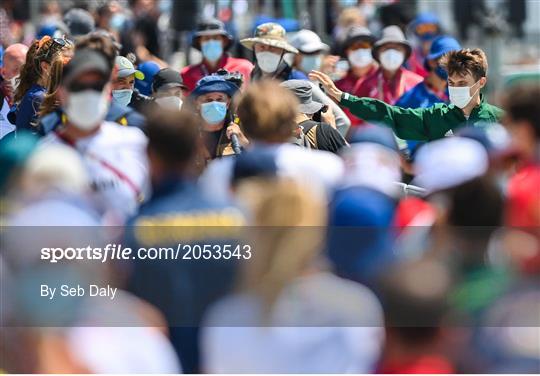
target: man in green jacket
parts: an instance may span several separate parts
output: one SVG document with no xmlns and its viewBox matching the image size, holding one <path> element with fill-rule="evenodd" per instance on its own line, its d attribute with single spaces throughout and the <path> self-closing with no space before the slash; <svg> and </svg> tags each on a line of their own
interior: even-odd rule
<svg viewBox="0 0 540 376">
<path fill-rule="evenodd" d="M 503 111 L 497 107 L 486 103 L 480 92 L 487 82 L 487 59 L 485 53 L 479 49 L 464 49 L 450 52 L 442 58 L 440 64 L 448 73 L 448 84 L 450 104 L 437 104 L 429 108 L 409 109 L 389 105 L 379 100 L 368 98 L 361 98 L 345 93 L 338 89 L 327 75 L 317 71 L 312 71 L 309 76 L 313 80 L 318 80 L 323 86 L 327 94 L 351 111 L 355 115 L 367 121 L 382 123 L 392 127 L 396 135 L 402 139 L 427 141 L 441 138 L 452 134 L 455 129 L 465 126 L 480 126 L 498 121 L 503 116 Z"/>
</svg>

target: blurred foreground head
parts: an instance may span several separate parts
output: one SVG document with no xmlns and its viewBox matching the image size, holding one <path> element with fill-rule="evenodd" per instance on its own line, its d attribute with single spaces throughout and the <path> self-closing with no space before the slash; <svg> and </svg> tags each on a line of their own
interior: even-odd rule
<svg viewBox="0 0 540 376">
<path fill-rule="evenodd" d="M 89 49 L 101 52 L 105 56 L 110 67 L 112 72 L 115 62 L 115 57 L 119 55 L 120 46 L 116 42 L 111 34 L 103 31 L 97 31 L 84 35 L 77 39 L 76 44 L 76 50 Z"/>
<path fill-rule="evenodd" d="M 165 111 L 161 108 L 158 112 L 150 113 L 148 117 L 147 135 L 149 140 L 147 149 L 150 165 L 152 182 L 155 184 L 161 181 L 165 177 L 173 174 L 184 175 L 194 162 L 195 156 L 197 151 L 200 122 L 199 118 L 188 111 Z"/>
<path fill-rule="evenodd" d="M 285 143 L 291 137 L 296 126 L 296 115 L 298 112 L 298 101 L 294 95 L 288 90 L 275 82 L 269 81 L 261 81 L 261 82 L 250 85 L 247 90 L 243 93 L 238 106 L 238 115 L 241 121 L 242 127 L 248 139 L 261 142 L 274 143 Z"/>
<path fill-rule="evenodd" d="M 266 178 L 254 178 L 246 180 L 239 185 L 236 193 L 239 200 L 246 205 L 252 216 L 252 224 L 255 230 L 255 242 L 257 250 L 252 261 L 246 267 L 244 278 L 244 288 L 262 295 L 264 301 L 270 305 L 288 283 L 298 276 L 315 261 L 321 250 L 324 233 L 321 227 L 325 225 L 327 212 L 325 204 L 325 198 L 308 187 L 291 180 Z"/>
<path fill-rule="evenodd" d="M 514 146 L 524 159 L 540 161 L 540 87 L 537 82 L 536 84 L 522 85 L 512 88 L 508 93 L 502 106 L 506 111 L 506 117 L 504 122 L 508 130 L 511 135 Z"/>
<path fill-rule="evenodd" d="M 383 304 L 385 315 L 385 323 L 388 330 L 395 331 L 403 341 L 410 344 L 419 343 L 428 340 L 436 332 L 438 327 L 442 324 L 448 309 L 447 302 L 447 297 L 450 291 L 452 281 L 450 272 L 446 266 L 437 261 L 427 259 L 407 264 L 402 264 L 393 268 L 390 272 L 382 276 L 378 288 Z M 420 335 L 421 330 L 425 331 L 424 335 Z"/>
</svg>

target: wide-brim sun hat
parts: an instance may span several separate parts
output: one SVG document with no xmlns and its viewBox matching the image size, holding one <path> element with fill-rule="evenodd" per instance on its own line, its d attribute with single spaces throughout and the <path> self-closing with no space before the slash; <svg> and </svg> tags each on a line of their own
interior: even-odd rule
<svg viewBox="0 0 540 376">
<path fill-rule="evenodd" d="M 304 114 L 311 115 L 316 113 L 320 111 L 325 105 L 312 99 L 312 87 L 310 82 L 306 80 L 292 79 L 281 82 L 280 86 L 284 87 L 291 91 L 297 98 L 299 102 L 298 108 L 299 112 Z"/>
<path fill-rule="evenodd" d="M 256 29 L 254 37 L 242 39 L 240 42 L 243 46 L 253 51 L 254 45 L 258 43 L 279 48 L 291 53 L 297 54 L 300 52 L 288 42 L 285 37 L 286 33 L 284 28 L 280 25 L 276 23 L 267 23 L 259 25 Z"/>
<path fill-rule="evenodd" d="M 308 115 L 312 115 L 320 111 L 324 106 L 324 104 L 312 100 L 310 103 L 302 104 L 299 105 L 298 108 L 301 113 Z"/>
<path fill-rule="evenodd" d="M 404 47 L 406 51 L 404 61 L 407 61 L 410 56 L 412 52 L 412 48 L 410 43 L 407 40 L 403 32 L 399 27 L 395 25 L 391 25 L 383 29 L 381 38 L 374 43 L 372 50 L 372 54 L 374 59 L 379 62 L 379 52 L 380 48 L 387 44 L 392 43 L 398 44 Z"/>
<path fill-rule="evenodd" d="M 372 47 L 375 42 L 375 38 L 369 29 L 365 27 L 357 26 L 353 26 L 348 30 L 344 41 L 342 45 L 342 54 L 344 55 L 346 50 L 354 43 L 358 41 L 363 41 L 369 43 Z"/>
<path fill-rule="evenodd" d="M 221 75 L 214 74 L 201 78 L 197 83 L 195 88 L 192 92 L 190 96 L 193 98 L 197 98 L 202 95 L 210 93 L 219 92 L 224 93 L 231 97 L 238 91 L 239 91 L 239 87 L 233 83 L 224 79 Z"/>
<path fill-rule="evenodd" d="M 207 18 L 209 19 L 204 19 L 198 22 L 196 29 L 193 35 L 192 41 L 192 45 L 195 49 L 200 50 L 200 37 L 205 36 L 215 36 L 219 35 L 224 36 L 227 40 L 224 50 L 228 49 L 232 44 L 234 39 L 227 31 L 223 22 L 217 19 L 213 18 Z"/>
</svg>

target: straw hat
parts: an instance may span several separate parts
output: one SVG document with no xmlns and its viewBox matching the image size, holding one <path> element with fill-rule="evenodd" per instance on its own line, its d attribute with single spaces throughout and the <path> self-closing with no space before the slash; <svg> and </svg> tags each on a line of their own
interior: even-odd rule
<svg viewBox="0 0 540 376">
<path fill-rule="evenodd" d="M 296 48 L 289 44 L 285 37 L 286 33 L 284 28 L 279 24 L 269 22 L 271 23 L 265 23 L 258 26 L 255 31 L 255 37 L 243 39 L 239 42 L 248 49 L 252 50 L 254 45 L 258 43 L 271 46 L 280 48 L 288 52 L 297 54 L 299 52 Z"/>
</svg>

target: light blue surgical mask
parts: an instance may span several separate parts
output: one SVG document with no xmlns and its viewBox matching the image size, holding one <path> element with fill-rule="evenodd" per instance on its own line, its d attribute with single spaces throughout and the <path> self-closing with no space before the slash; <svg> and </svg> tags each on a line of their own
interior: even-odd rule
<svg viewBox="0 0 540 376">
<path fill-rule="evenodd" d="M 126 21 L 126 16 L 122 13 L 118 13 L 117 11 L 111 18 L 109 22 L 109 26 L 113 29 L 118 31 L 122 29 Z"/>
<path fill-rule="evenodd" d="M 322 56 L 319 54 L 315 55 L 303 55 L 300 67 L 303 72 L 308 73 L 312 71 L 313 70 L 319 70 L 321 65 L 322 60 Z"/>
<path fill-rule="evenodd" d="M 131 100 L 133 92 L 133 90 L 128 89 L 124 89 L 122 90 L 112 90 L 112 96 L 115 101 L 120 105 L 126 107 L 127 107 Z"/>
<path fill-rule="evenodd" d="M 223 46 L 221 40 L 209 40 L 201 43 L 201 51 L 205 59 L 211 62 L 215 62 L 222 56 L 223 52 Z"/>
<path fill-rule="evenodd" d="M 210 102 L 201 104 L 201 115 L 205 121 L 209 124 L 215 124 L 219 123 L 224 120 L 226 115 L 227 109 L 227 104 L 224 102 L 212 101 L 214 102 Z"/>
</svg>

